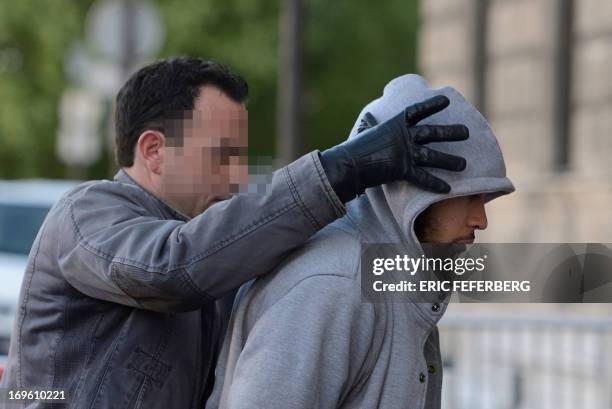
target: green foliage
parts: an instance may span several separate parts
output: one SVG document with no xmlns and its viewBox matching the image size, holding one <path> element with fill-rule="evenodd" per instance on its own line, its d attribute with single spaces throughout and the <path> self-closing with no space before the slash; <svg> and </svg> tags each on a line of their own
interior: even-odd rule
<svg viewBox="0 0 612 409">
<path fill-rule="evenodd" d="M 379 3 L 362 0 L 305 0 L 304 49 L 304 151 L 326 148 L 345 139 L 358 113 L 365 104 L 380 95 L 385 84 L 395 76 L 414 71 L 417 21 L 417 0 L 387 0 Z M 83 24 L 92 0 L 21 0 L 0 2 L 0 178 L 31 177 L 63 178 L 66 170 L 55 155 L 55 140 L 58 123 L 58 105 L 61 94 L 67 84 L 64 71 L 64 58 L 69 46 L 83 35 Z M 157 4 L 166 25 L 166 41 L 159 57 L 187 55 L 213 59 L 228 64 L 248 80 L 250 86 L 249 113 L 251 154 L 274 156 L 276 124 L 278 21 L 281 2 L 258 0 L 157 0 Z M 108 166 L 98 163 L 89 170 L 88 177 L 108 177 Z M 101 160 L 107 162 L 113 159 L 106 151 Z"/>
<path fill-rule="evenodd" d="M 304 152 L 314 149 L 323 149 L 344 140 L 348 135 L 356 116 L 365 104 L 380 95 L 385 84 L 396 76 L 414 71 L 416 66 L 417 0 L 388 0 L 379 3 L 363 0 L 305 0 L 304 47 Z M 260 0 L 189 0 L 181 2 L 181 8 L 173 0 L 164 0 L 160 3 L 168 26 L 168 36 L 164 56 L 183 54 L 215 59 L 228 64 L 243 75 L 250 83 L 249 122 L 251 153 L 258 155 L 274 155 L 276 128 L 277 56 L 280 3 Z"/>
<path fill-rule="evenodd" d="M 63 177 L 63 167 L 55 156 L 55 136 L 58 119 L 57 111 L 59 100 L 65 84 L 63 63 L 65 50 L 72 40 L 79 35 L 85 12 L 89 6 L 89 1 L 47 0 L 0 1 L 0 178 L 33 177 Z"/>
<path fill-rule="evenodd" d="M 309 5 L 309 16 L 306 31 L 306 96 L 305 129 L 307 150 L 327 148 L 346 139 L 358 114 L 367 103 L 381 95 L 384 85 L 397 76 L 416 71 L 416 61 L 417 2 L 413 0 L 387 0 L 381 3 L 365 0 L 310 0 Z"/>
<path fill-rule="evenodd" d="M 158 4 L 167 24 L 166 44 L 162 52 L 162 57 L 184 55 L 212 59 L 229 65 L 235 71 L 241 74 L 249 83 L 249 133 L 250 153 L 257 155 L 272 155 L 276 128 L 275 109 L 277 70 L 278 25 L 279 3 L 275 1 L 245 0 L 183 0 L 178 7 L 177 2 L 172 0 L 159 0 Z"/>
</svg>

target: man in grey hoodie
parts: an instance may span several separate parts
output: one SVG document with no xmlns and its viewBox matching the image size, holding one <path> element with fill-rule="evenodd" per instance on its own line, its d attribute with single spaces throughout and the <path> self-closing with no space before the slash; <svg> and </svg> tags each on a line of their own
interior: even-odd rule
<svg viewBox="0 0 612 409">
<path fill-rule="evenodd" d="M 390 294 L 382 303 L 363 302 L 360 281 L 361 256 L 365 244 L 392 243 L 406 254 L 416 256 L 424 253 L 420 242 L 469 243 L 474 240 L 474 231 L 488 227 L 483 205 L 494 198 L 513 191 L 514 187 L 506 175 L 504 161 L 495 137 L 482 115 L 453 88 L 430 89 L 420 76 L 406 75 L 393 80 L 385 87 L 383 95 L 366 106 L 352 129 L 349 139 L 354 138 L 373 117 L 380 123 L 398 114 L 404 106 L 442 93 L 451 100 L 449 108 L 427 119 L 424 123 L 440 125 L 458 122 L 466 124 L 471 136 L 468 141 L 434 144 L 439 151 L 466 157 L 468 165 L 463 173 L 455 173 L 434 169 L 431 174 L 448 180 L 453 190 L 447 194 L 426 192 L 402 181 L 368 189 L 365 194 L 347 205 L 347 215 L 321 231 L 270 274 L 241 289 L 218 363 L 213 394 L 207 403 L 207 408 L 436 408 L 440 406 L 442 378 L 437 323 L 446 309 L 448 293 L 435 303 L 418 293 L 407 293 L 408 302 L 392 302 Z"/>
</svg>

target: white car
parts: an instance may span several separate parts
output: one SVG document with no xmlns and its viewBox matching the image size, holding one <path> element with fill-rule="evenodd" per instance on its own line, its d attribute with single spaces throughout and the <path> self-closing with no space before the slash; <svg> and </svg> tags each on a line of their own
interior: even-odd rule
<svg viewBox="0 0 612 409">
<path fill-rule="evenodd" d="M 0 181 L 0 373 L 4 367 L 8 350 L 12 326 L 16 310 L 22 280 L 31 246 L 46 215 L 55 202 L 66 192 L 80 183 L 76 181 L 46 180 L 33 180 Z"/>
</svg>

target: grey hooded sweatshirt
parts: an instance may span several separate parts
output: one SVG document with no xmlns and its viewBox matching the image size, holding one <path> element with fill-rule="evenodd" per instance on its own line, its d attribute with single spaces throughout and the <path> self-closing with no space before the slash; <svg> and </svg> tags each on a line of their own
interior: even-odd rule
<svg viewBox="0 0 612 409">
<path fill-rule="evenodd" d="M 360 284 L 360 265 L 363 246 L 369 243 L 393 243 L 401 246 L 407 254 L 417 257 L 423 252 L 413 230 L 414 219 L 431 204 L 450 197 L 486 193 L 489 200 L 515 190 L 506 175 L 504 162 L 496 139 L 483 116 L 453 88 L 430 89 L 422 78 L 416 75 L 406 75 L 393 80 L 385 87 L 383 95 L 366 106 L 353 127 L 350 137 L 355 137 L 361 119 L 369 110 L 379 122 L 389 119 L 407 106 L 438 94 L 446 95 L 451 100 L 450 107 L 422 122 L 440 124 L 462 123 L 468 126 L 471 138 L 464 142 L 430 144 L 433 149 L 466 157 L 468 166 L 462 173 L 433 169 L 432 173 L 450 182 L 452 189 L 450 194 L 442 195 L 423 191 L 405 182 L 398 182 L 367 190 L 366 194 L 347 204 L 347 215 L 321 231 L 270 274 L 244 286 L 239 293 L 218 363 L 213 394 L 207 403 L 207 409 L 222 408 L 242 409 L 361 408 L 439 408 L 441 398 L 442 368 L 436 324 L 445 311 L 448 294 L 444 294 L 440 303 L 427 302 L 417 293 L 411 293 L 409 302 L 370 303 L 362 300 Z"/>
</svg>

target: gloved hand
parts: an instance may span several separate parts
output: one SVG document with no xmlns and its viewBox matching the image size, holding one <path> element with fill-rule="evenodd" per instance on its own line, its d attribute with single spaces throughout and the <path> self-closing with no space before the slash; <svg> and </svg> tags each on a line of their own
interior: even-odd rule
<svg viewBox="0 0 612 409">
<path fill-rule="evenodd" d="M 370 113 L 366 113 L 359 128 L 359 136 L 322 152 L 320 156 L 323 167 L 331 184 L 339 198 L 345 203 L 351 200 L 357 195 L 362 194 L 366 188 L 398 180 L 406 180 L 425 189 L 441 193 L 448 193 L 451 189 L 447 183 L 424 170 L 423 166 L 434 167 L 454 171 L 461 171 L 465 169 L 466 163 L 464 158 L 444 153 L 427 148 L 423 144 L 445 141 L 461 141 L 469 138 L 469 131 L 465 125 L 415 125 L 420 121 L 446 108 L 450 102 L 446 96 L 439 95 L 410 106 L 394 117 L 378 125 L 375 119 Z"/>
</svg>

